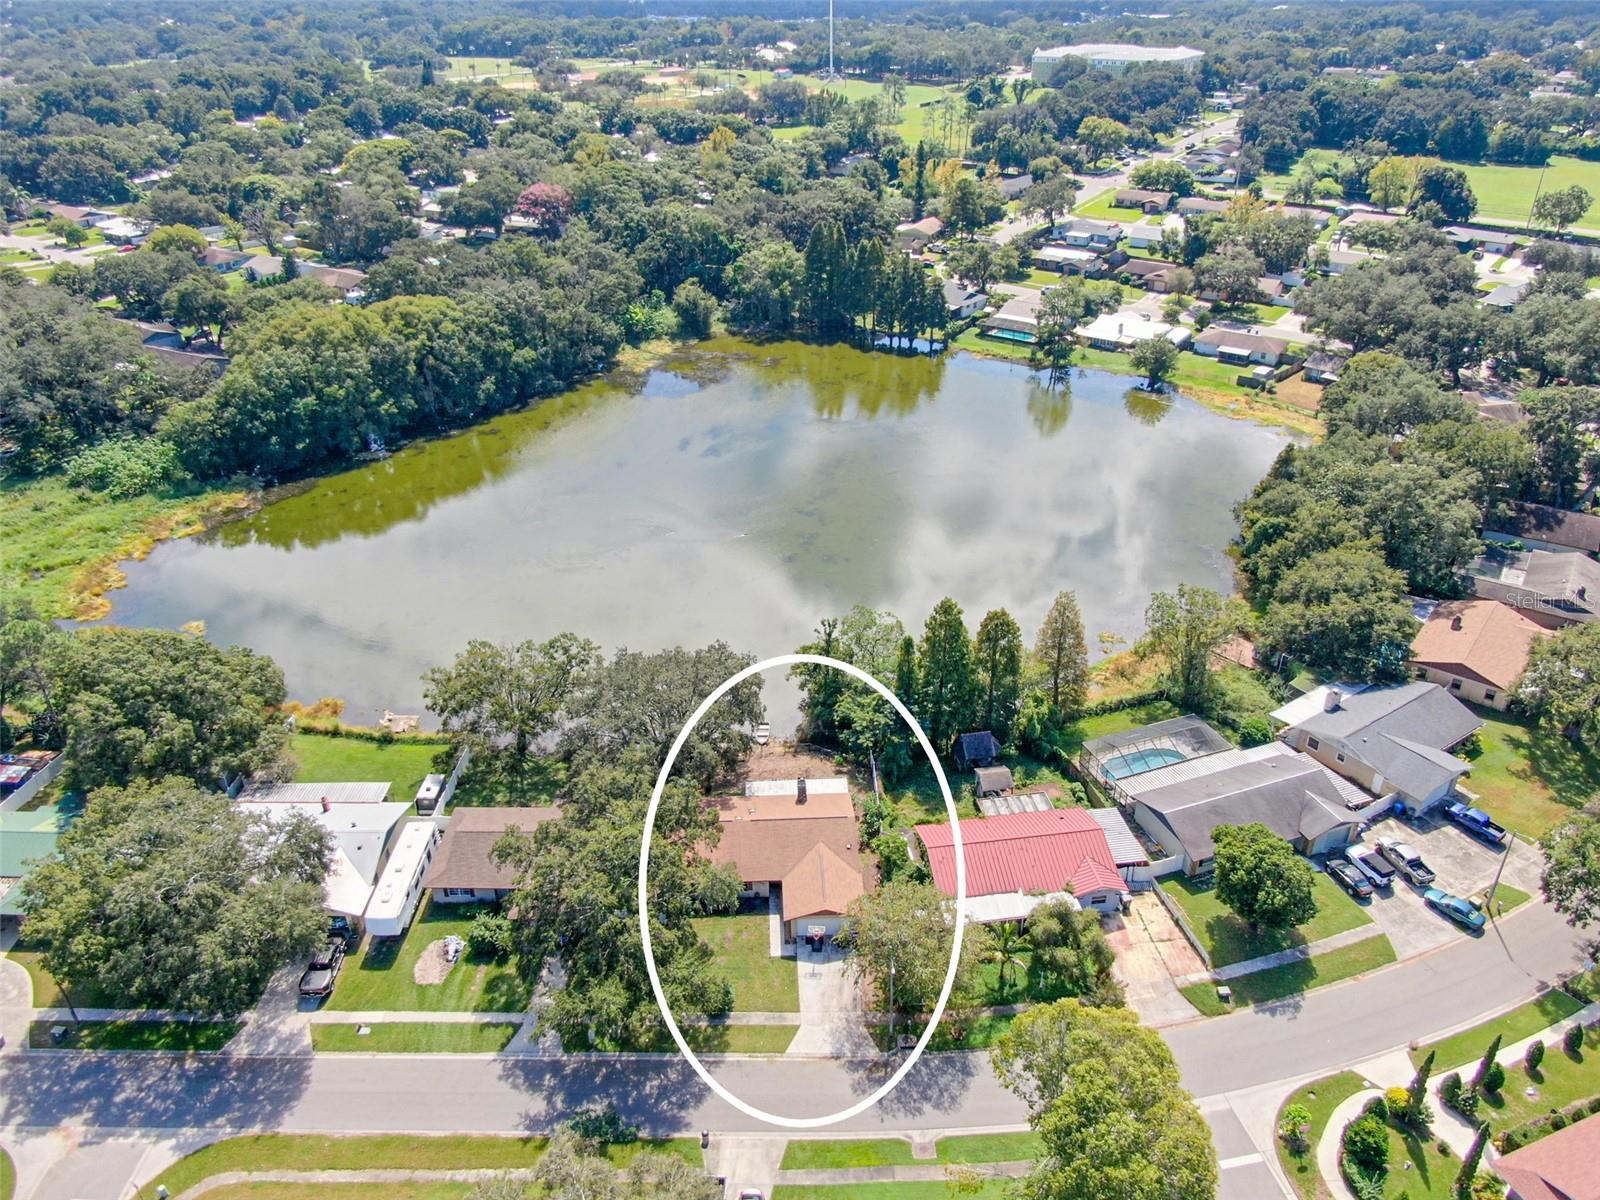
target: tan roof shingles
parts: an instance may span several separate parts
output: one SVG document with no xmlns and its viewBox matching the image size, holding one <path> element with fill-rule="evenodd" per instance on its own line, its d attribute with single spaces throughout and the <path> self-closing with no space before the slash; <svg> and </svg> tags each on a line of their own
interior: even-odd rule
<svg viewBox="0 0 1600 1200">
<path fill-rule="evenodd" d="M 854 808 L 849 793 L 813 794 L 802 804 L 795 795 L 724 797 L 709 801 L 718 808 L 720 839 L 708 855 L 713 863 L 734 865 L 745 882 L 779 882 L 783 887 L 783 919 L 825 912 L 839 912 L 865 890 Z M 839 908 L 817 907 L 829 904 L 839 904 Z"/>
<path fill-rule="evenodd" d="M 1411 662 L 1478 681 L 1501 690 L 1512 688 L 1524 670 L 1533 641 L 1550 633 L 1526 616 L 1500 601 L 1482 599 L 1447 602 L 1438 606 L 1414 638 Z"/>
<path fill-rule="evenodd" d="M 837 853 L 825 843 L 817 843 L 782 880 L 782 916 L 785 921 L 817 915 L 842 915 L 853 901 L 863 894 L 865 889 L 858 857 L 853 854 L 847 858 Z"/>
<path fill-rule="evenodd" d="M 516 872 L 493 861 L 492 850 L 505 833 L 513 829 L 530 833 L 540 825 L 561 815 L 558 807 L 463 807 L 453 812 L 424 885 L 429 888 L 508 889 L 516 886 Z"/>
</svg>

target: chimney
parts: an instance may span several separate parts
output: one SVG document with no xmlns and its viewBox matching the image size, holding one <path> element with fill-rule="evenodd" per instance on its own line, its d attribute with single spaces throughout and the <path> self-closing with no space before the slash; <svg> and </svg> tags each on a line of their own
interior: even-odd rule
<svg viewBox="0 0 1600 1200">
<path fill-rule="evenodd" d="M 320 803 L 322 811 L 326 813 L 331 811 L 331 803 L 328 797 L 325 795 L 321 797 Z"/>
<path fill-rule="evenodd" d="M 1324 712 L 1334 712 L 1339 710 L 1342 700 L 1342 694 L 1335 688 L 1329 688 L 1325 696 L 1323 708 Z"/>
<path fill-rule="evenodd" d="M 797 804 L 805 804 L 807 800 L 806 777 L 800 777 L 797 781 Z"/>
<path fill-rule="evenodd" d="M 1462 628 L 1462 617 L 1458 614 L 1451 617 L 1451 629 L 1454 631 L 1460 631 Z"/>
</svg>

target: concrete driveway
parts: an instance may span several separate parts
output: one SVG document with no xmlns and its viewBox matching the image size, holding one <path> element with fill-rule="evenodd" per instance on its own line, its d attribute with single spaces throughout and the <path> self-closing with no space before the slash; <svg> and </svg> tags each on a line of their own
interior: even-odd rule
<svg viewBox="0 0 1600 1200">
<path fill-rule="evenodd" d="M 1514 842 L 1504 852 L 1485 844 L 1451 824 L 1431 818 L 1414 823 L 1391 817 L 1376 824 L 1362 838 L 1364 844 L 1375 847 L 1378 837 L 1392 837 L 1413 846 L 1436 874 L 1434 886 L 1465 898 L 1489 888 L 1503 857 L 1507 857 L 1501 881 L 1534 895 L 1538 891 L 1539 851 Z M 1421 889 L 1397 878 L 1390 894 L 1375 896 L 1366 906 L 1371 917 L 1388 935 L 1400 959 L 1422 953 L 1469 935 L 1424 904 Z"/>
<path fill-rule="evenodd" d="M 1107 938 L 1117 956 L 1112 972 L 1125 991 L 1129 1007 L 1136 1011 L 1144 1024 L 1157 1028 L 1190 1020 L 1199 1015 L 1173 982 L 1178 977 L 1205 972 L 1205 966 L 1153 892 L 1135 894 L 1128 914 L 1103 918 Z"/>
<path fill-rule="evenodd" d="M 822 1055 L 842 1057 L 878 1054 L 877 1048 L 864 1023 L 864 985 L 843 951 L 829 943 L 819 954 L 802 947 L 797 962 L 799 989 L 800 1027 L 786 1052 L 792 1055 Z"/>
</svg>

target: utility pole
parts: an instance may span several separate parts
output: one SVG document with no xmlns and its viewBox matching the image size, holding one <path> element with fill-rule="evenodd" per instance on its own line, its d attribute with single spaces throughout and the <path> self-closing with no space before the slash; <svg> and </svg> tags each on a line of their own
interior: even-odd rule
<svg viewBox="0 0 1600 1200">
<path fill-rule="evenodd" d="M 826 78 L 831 81 L 837 78 L 835 66 L 834 33 L 834 0 L 829 0 L 828 35 L 828 65 Z"/>
</svg>

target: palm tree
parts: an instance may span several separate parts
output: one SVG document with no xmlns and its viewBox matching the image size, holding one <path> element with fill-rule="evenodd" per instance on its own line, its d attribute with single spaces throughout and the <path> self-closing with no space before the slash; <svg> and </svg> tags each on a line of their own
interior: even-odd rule
<svg viewBox="0 0 1600 1200">
<path fill-rule="evenodd" d="M 1013 969 L 1026 969 L 1027 961 L 1023 954 L 1028 942 L 1019 925 L 1014 922 L 1007 922 L 997 926 L 993 931 L 989 947 L 985 954 L 986 960 L 998 964 L 998 979 L 1001 992 L 1008 991 L 1008 981 Z"/>
</svg>

